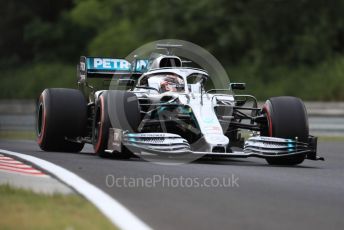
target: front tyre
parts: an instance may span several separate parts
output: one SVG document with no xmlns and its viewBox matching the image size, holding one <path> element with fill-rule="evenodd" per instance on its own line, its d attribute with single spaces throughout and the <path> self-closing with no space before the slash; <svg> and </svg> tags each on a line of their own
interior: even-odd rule
<svg viewBox="0 0 344 230">
<path fill-rule="evenodd" d="M 309 131 L 308 122 L 308 118 L 306 110 L 304 104 L 301 99 L 294 97 L 285 96 L 281 97 L 274 97 L 267 100 L 263 107 L 262 111 L 266 115 L 268 123 L 266 128 L 262 131 L 262 136 L 266 136 L 283 138 L 294 139 L 297 137 L 299 141 L 304 142 L 308 142 Z M 305 158 L 305 154 L 293 156 L 280 158 L 274 158 L 266 159 L 270 165 L 294 165 L 301 164 Z"/>
<path fill-rule="evenodd" d="M 45 89 L 40 96 L 37 105 L 36 127 L 37 135 L 37 142 L 40 148 L 45 151 L 77 152 L 80 152 L 84 146 L 84 143 L 80 143 L 69 141 L 84 135 L 87 119 L 87 107 L 86 102 L 80 90 L 59 88 L 52 88 L 50 89 Z"/>
<path fill-rule="evenodd" d="M 123 146 L 121 153 L 117 152 L 110 154 L 105 152 L 108 146 L 109 130 L 111 128 L 116 128 L 124 130 L 128 130 L 130 132 L 135 132 L 140 123 L 140 113 L 138 101 L 136 95 L 130 92 L 114 90 L 110 90 L 102 93 L 99 97 L 96 104 L 95 115 L 93 127 L 93 142 L 94 150 L 96 154 L 102 157 L 112 157 L 122 159 L 130 158 L 132 155 L 130 151 Z"/>
<path fill-rule="evenodd" d="M 95 112 L 95 116 L 93 126 L 93 145 L 95 154 L 100 156 L 103 157 L 107 157 L 108 155 L 105 151 L 107 147 L 108 140 L 109 130 L 111 126 L 108 113 L 107 93 L 106 92 L 101 95 L 100 95 L 98 100 L 96 104 Z"/>
</svg>

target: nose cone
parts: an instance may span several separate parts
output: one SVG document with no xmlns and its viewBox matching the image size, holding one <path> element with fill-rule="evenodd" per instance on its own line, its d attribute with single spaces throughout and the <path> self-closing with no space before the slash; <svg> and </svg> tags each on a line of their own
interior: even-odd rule
<svg viewBox="0 0 344 230">
<path fill-rule="evenodd" d="M 204 136 L 205 140 L 209 145 L 214 146 L 215 146 L 219 145 L 226 146 L 229 144 L 229 140 L 228 137 L 225 136 L 221 134 L 208 134 Z"/>
</svg>

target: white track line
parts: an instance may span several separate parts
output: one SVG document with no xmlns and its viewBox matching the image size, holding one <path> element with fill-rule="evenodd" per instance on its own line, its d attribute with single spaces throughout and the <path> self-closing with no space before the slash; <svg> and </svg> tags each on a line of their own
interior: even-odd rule
<svg viewBox="0 0 344 230">
<path fill-rule="evenodd" d="M 121 204 L 117 201 L 101 190 L 88 182 L 77 175 L 59 166 L 45 160 L 39 158 L 24 154 L 1 149 L 0 150 L 1 153 L 17 157 L 30 162 L 51 173 L 81 194 L 98 208 L 111 222 L 119 228 L 125 230 L 129 230 L 133 229 L 137 230 L 152 229 L 142 221 Z"/>
</svg>

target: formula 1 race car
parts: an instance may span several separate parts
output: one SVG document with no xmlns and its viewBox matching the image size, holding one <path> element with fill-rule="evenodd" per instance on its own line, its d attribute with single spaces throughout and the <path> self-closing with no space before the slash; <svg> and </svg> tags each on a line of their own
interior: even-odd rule
<svg viewBox="0 0 344 230">
<path fill-rule="evenodd" d="M 45 89 L 40 96 L 37 105 L 37 143 L 43 151 L 80 152 L 86 143 L 92 144 L 97 155 L 127 158 L 145 153 L 173 157 L 187 154 L 228 157 L 255 157 L 264 158 L 271 165 L 298 165 L 306 159 L 315 160 L 323 159 L 317 156 L 317 138 L 309 134 L 307 113 L 303 102 L 298 98 L 287 96 L 269 98 L 260 109 L 256 98 L 250 95 L 234 95 L 233 91 L 245 89 L 245 83 L 230 83 L 227 88 L 206 90 L 206 83 L 211 77 L 205 70 L 185 66 L 186 61 L 168 52 L 165 54 L 152 54 L 149 59 L 136 59 L 132 62 L 122 59 L 87 57 L 81 56 L 78 68 L 77 80 L 79 89 L 67 89 L 57 88 Z M 103 80 L 99 87 L 90 83 L 97 79 Z M 170 49 L 173 45 L 160 45 L 160 47 Z M 250 134 L 243 137 L 243 131 Z"/>
</svg>

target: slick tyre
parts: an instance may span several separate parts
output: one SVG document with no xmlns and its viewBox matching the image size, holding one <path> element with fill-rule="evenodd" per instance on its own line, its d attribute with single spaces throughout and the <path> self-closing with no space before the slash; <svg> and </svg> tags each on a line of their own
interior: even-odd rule
<svg viewBox="0 0 344 230">
<path fill-rule="evenodd" d="M 83 95 L 79 90 L 59 88 L 52 88 L 50 89 L 45 89 L 39 97 L 37 105 L 36 125 L 37 135 L 37 142 L 40 148 L 45 151 L 77 152 L 79 152 L 84 148 L 84 143 L 73 142 L 76 138 L 84 136 L 87 119 L 87 106 Z"/>
<path fill-rule="evenodd" d="M 117 152 L 110 154 L 105 152 L 108 146 L 109 130 L 111 128 L 116 128 L 132 132 L 136 132 L 141 120 L 138 100 L 135 94 L 128 92 L 124 91 L 112 90 L 104 91 L 99 97 L 96 104 L 94 124 L 93 144 L 95 153 L 102 157 L 110 157 L 122 159 L 126 159 L 132 156 L 131 152 L 122 145 L 122 153 Z"/>
<path fill-rule="evenodd" d="M 308 118 L 306 110 L 303 102 L 298 98 L 286 96 L 281 97 L 274 97 L 267 100 L 262 110 L 267 118 L 268 124 L 266 128 L 262 134 L 262 136 L 267 136 L 285 138 L 294 139 L 297 137 L 299 141 L 304 142 L 308 141 L 309 130 L 308 123 Z M 270 165 L 296 165 L 301 163 L 305 160 L 305 155 L 297 155 L 288 157 L 272 159 L 266 159 Z"/>
</svg>

